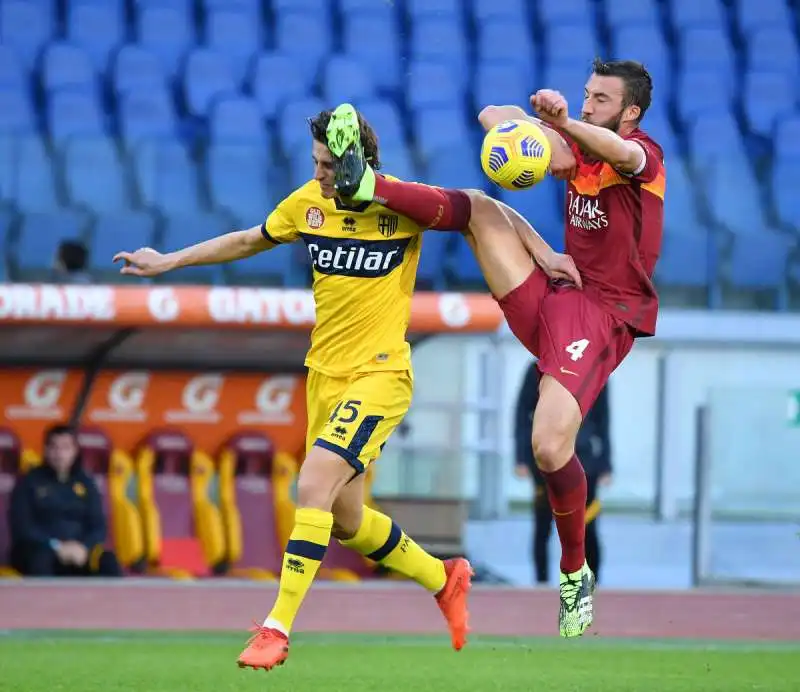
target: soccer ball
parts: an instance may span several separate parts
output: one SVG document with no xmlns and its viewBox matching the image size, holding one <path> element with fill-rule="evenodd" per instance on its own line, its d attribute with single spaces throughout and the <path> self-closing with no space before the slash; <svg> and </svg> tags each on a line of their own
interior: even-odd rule
<svg viewBox="0 0 800 692">
<path fill-rule="evenodd" d="M 526 120 L 508 120 L 495 125 L 485 135 L 481 151 L 481 163 L 483 171 L 494 183 L 507 190 L 517 190 L 528 189 L 542 180 L 547 173 L 551 157 L 550 143 L 542 129 L 538 125 Z"/>
</svg>

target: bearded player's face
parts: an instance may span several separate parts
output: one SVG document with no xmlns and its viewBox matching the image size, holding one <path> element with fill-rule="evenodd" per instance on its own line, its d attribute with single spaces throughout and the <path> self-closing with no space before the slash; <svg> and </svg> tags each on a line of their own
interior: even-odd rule
<svg viewBox="0 0 800 692">
<path fill-rule="evenodd" d="M 581 115 L 581 119 L 585 122 L 618 132 L 623 119 L 625 110 L 623 107 L 625 86 L 623 81 L 620 77 L 602 76 L 593 74 L 586 84 L 584 98 Z"/>
<path fill-rule="evenodd" d="M 314 167 L 314 179 L 319 183 L 321 195 L 325 198 L 328 199 L 335 197 L 336 193 L 334 185 L 335 178 L 334 176 L 333 157 L 327 146 L 315 140 L 314 139 L 312 149 L 312 156 Z"/>
</svg>

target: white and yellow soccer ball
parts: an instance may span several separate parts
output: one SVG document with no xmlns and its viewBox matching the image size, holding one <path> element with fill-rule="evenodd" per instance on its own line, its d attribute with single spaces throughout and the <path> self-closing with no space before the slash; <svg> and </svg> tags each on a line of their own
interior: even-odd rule
<svg viewBox="0 0 800 692">
<path fill-rule="evenodd" d="M 485 133 L 481 151 L 481 166 L 488 178 L 501 187 L 508 190 L 521 190 L 530 188 L 542 180 L 547 174 L 551 158 L 551 146 L 543 130 L 536 124 L 526 120 L 517 119 L 500 122 Z"/>
</svg>

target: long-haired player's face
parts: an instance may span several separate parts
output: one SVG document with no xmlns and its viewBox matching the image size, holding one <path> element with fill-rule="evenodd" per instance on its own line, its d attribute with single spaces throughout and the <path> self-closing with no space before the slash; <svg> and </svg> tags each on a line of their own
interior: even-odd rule
<svg viewBox="0 0 800 692">
<path fill-rule="evenodd" d="M 609 129 L 615 132 L 619 131 L 623 117 L 624 83 L 620 77 L 602 76 L 593 74 L 586 84 L 581 115 L 582 120 L 591 124 Z"/>
<path fill-rule="evenodd" d="M 336 193 L 334 185 L 335 178 L 334 176 L 333 157 L 327 146 L 320 142 L 314 140 L 312 148 L 312 156 L 314 167 L 314 179 L 320 184 L 320 191 L 323 197 L 329 199 L 335 197 Z"/>
</svg>

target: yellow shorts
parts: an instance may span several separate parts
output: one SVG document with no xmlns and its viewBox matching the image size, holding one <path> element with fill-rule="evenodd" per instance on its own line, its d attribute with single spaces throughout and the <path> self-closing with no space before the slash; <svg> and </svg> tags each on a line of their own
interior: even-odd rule
<svg viewBox="0 0 800 692">
<path fill-rule="evenodd" d="M 306 442 L 306 453 L 314 444 L 341 455 L 359 473 L 364 472 L 367 466 L 378 457 L 383 446 L 407 413 L 412 399 L 413 377 L 411 371 L 376 371 L 360 373 L 345 377 L 331 377 L 309 368 L 307 380 L 307 406 L 308 422 Z"/>
</svg>

